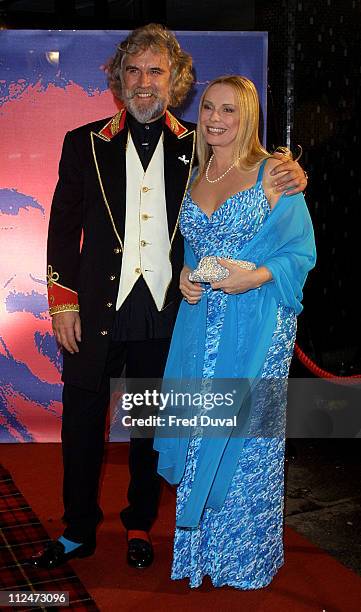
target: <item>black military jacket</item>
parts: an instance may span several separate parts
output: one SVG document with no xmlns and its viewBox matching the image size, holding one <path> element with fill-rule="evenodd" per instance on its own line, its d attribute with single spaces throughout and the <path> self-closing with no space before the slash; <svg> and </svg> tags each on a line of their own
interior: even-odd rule
<svg viewBox="0 0 361 612">
<path fill-rule="evenodd" d="M 71 355 L 64 350 L 63 381 L 90 390 L 97 390 L 103 372 L 110 342 L 121 271 L 125 226 L 126 194 L 126 148 L 128 137 L 128 130 L 125 122 L 126 112 L 123 107 L 113 118 L 88 124 L 67 133 L 64 142 L 59 168 L 59 178 L 52 203 L 48 237 L 48 286 L 50 314 L 72 310 L 80 310 L 82 333 L 79 353 Z M 170 112 L 166 111 L 164 134 L 164 170 L 168 226 L 171 245 L 172 281 L 168 289 L 163 309 L 179 298 L 179 276 L 183 263 L 183 242 L 178 227 L 179 214 L 190 178 L 195 150 L 195 125 L 187 122 L 180 123 Z"/>
</svg>

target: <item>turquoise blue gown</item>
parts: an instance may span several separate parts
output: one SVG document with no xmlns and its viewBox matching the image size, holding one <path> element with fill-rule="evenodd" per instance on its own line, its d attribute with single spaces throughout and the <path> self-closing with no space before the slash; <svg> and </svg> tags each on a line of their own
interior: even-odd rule
<svg viewBox="0 0 361 612">
<path fill-rule="evenodd" d="M 284 447 L 283 436 L 275 438 L 259 437 L 247 439 L 224 503 L 220 511 L 205 508 L 198 528 L 190 529 L 177 527 L 175 533 L 172 579 L 188 578 L 190 587 L 199 587 L 205 575 L 209 575 L 215 587 L 226 585 L 241 589 L 255 589 L 267 586 L 283 563 Z M 236 194 L 228 199 L 208 218 L 192 199 L 190 192 L 186 195 L 180 217 L 180 230 L 198 258 L 208 255 L 215 255 L 237 258 L 241 242 L 246 243 L 254 237 L 268 218 L 271 211 L 261 183 L 262 166 L 255 186 Z M 279 304 L 277 311 L 277 323 L 262 371 L 262 378 L 287 378 L 294 346 L 296 330 L 296 315 L 293 309 Z M 221 291 L 212 291 L 209 285 L 204 285 L 208 294 L 206 334 L 203 374 L 203 378 L 213 378 L 218 348 L 228 296 Z M 196 435 L 191 438 L 188 450 L 184 475 L 179 485 L 177 493 L 177 517 L 181 513 L 191 489 L 202 439 Z M 285 402 L 283 398 L 279 406 L 280 418 L 284 418 Z"/>
</svg>

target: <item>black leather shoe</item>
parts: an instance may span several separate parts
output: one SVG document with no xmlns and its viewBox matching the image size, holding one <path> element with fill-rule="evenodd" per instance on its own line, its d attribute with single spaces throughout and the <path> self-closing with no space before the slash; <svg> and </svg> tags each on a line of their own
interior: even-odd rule
<svg viewBox="0 0 361 612">
<path fill-rule="evenodd" d="M 70 552 L 66 553 L 64 545 L 58 540 L 50 542 L 42 552 L 30 558 L 28 562 L 35 567 L 42 568 L 51 569 L 62 565 L 73 558 L 82 558 L 90 556 L 95 552 L 96 544 L 95 539 L 86 542 Z"/>
<path fill-rule="evenodd" d="M 143 539 L 137 538 L 132 538 L 128 540 L 127 562 L 129 566 L 140 569 L 148 567 L 152 564 L 154 557 L 153 548 L 151 542 Z"/>
</svg>

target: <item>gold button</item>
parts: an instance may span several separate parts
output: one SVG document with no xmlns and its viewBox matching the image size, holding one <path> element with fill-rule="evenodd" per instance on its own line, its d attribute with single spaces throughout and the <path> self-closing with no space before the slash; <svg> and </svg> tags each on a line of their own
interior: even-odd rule
<svg viewBox="0 0 361 612">
<path fill-rule="evenodd" d="M 113 304 L 112 302 L 108 302 L 107 305 L 108 308 L 111 308 Z"/>
<path fill-rule="evenodd" d="M 148 244 L 145 240 L 141 240 L 140 244 L 143 248 L 144 247 Z"/>
<path fill-rule="evenodd" d="M 141 268 L 137 267 L 136 269 L 135 267 L 135 271 L 138 275 L 139 274 L 141 273 Z"/>
<path fill-rule="evenodd" d="M 101 333 L 101 335 L 106 336 L 108 333 L 108 331 L 106 330 L 102 330 Z"/>
<path fill-rule="evenodd" d="M 147 193 L 149 190 L 150 189 L 146 186 L 144 186 L 143 185 L 142 190 L 143 193 Z"/>
<path fill-rule="evenodd" d="M 115 275 L 112 275 L 109 277 L 111 281 L 115 280 L 116 276 L 115 278 Z"/>
<path fill-rule="evenodd" d="M 114 248 L 114 251 L 113 249 L 114 254 L 119 254 L 121 251 L 121 249 L 117 247 L 118 248 Z"/>
<path fill-rule="evenodd" d="M 141 215 L 142 220 L 148 220 L 150 217 L 148 214 L 144 213 Z"/>
</svg>

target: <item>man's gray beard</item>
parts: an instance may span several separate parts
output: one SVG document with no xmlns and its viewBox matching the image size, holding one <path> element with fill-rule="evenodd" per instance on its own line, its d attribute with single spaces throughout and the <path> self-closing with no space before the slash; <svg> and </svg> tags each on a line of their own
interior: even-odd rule
<svg viewBox="0 0 361 612">
<path fill-rule="evenodd" d="M 155 99 L 151 106 L 141 109 L 136 105 L 135 101 L 135 97 L 131 98 L 126 97 L 124 101 L 127 109 L 134 117 L 138 122 L 142 123 L 146 123 L 151 121 L 159 117 L 164 113 L 166 106 L 166 100 L 159 98 L 155 98 Z"/>
</svg>

